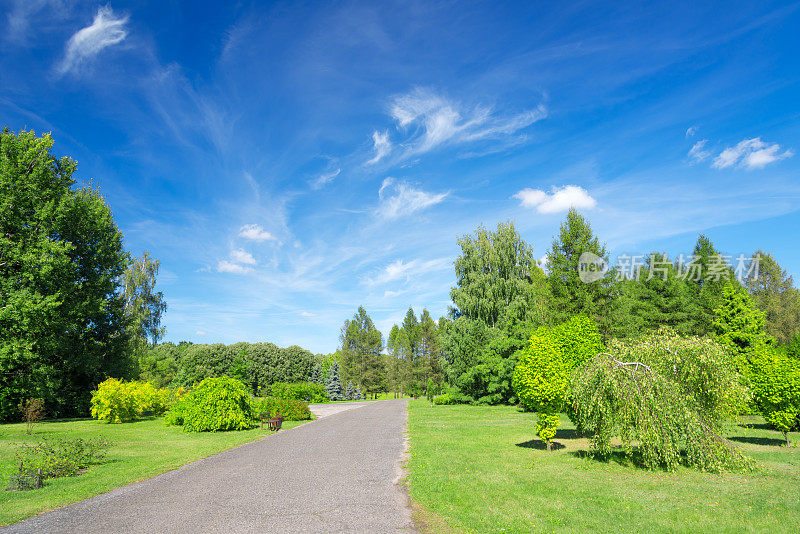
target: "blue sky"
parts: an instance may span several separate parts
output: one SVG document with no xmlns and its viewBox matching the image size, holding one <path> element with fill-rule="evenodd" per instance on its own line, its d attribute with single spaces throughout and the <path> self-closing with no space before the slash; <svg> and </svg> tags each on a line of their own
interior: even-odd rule
<svg viewBox="0 0 800 534">
<path fill-rule="evenodd" d="M 759 247 L 771 252 L 796 279 L 800 278 L 800 154 L 800 4 L 767 2 L 668 2 L 631 6 L 624 3 L 370 2 L 282 3 L 175 2 L 85 2 L 25 0 L 0 3 L 0 125 L 53 133 L 56 152 L 77 159 L 79 183 L 100 187 L 133 254 L 148 250 L 163 263 L 159 284 L 167 298 L 167 339 L 201 342 L 271 341 L 281 345 L 298 344 L 320 353 L 335 350 L 341 323 L 363 304 L 385 334 L 410 305 L 438 316 L 447 312 L 458 236 L 512 219 L 538 256 L 544 255 L 570 204 L 580 208 L 613 254 L 690 253 L 699 232 L 705 232 L 727 255 L 749 254 Z"/>
</svg>

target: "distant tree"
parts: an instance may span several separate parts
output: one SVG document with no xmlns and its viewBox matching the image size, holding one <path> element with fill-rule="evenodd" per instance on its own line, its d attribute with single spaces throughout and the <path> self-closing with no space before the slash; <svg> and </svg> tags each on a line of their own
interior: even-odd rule
<svg viewBox="0 0 800 534">
<path fill-rule="evenodd" d="M 142 258 L 134 258 L 130 263 L 123 276 L 123 292 L 125 303 L 125 312 L 129 319 L 129 325 L 131 344 L 131 348 L 141 366 L 141 361 L 145 356 L 148 345 L 155 345 L 165 335 L 165 327 L 161 326 L 161 318 L 167 307 L 161 291 L 155 291 L 156 281 L 160 265 L 159 260 L 151 258 L 148 252 L 144 252 Z"/>
<path fill-rule="evenodd" d="M 717 251 L 709 238 L 701 234 L 698 238 L 691 259 L 679 267 L 681 274 L 695 295 L 699 309 L 697 318 L 699 332 L 707 333 L 712 331 L 715 311 L 720 304 L 724 288 L 729 285 L 740 288 L 741 284 L 736 279 L 734 271 L 727 258 Z"/>
<path fill-rule="evenodd" d="M 346 392 L 346 396 L 348 400 L 355 400 L 355 389 L 352 383 L 351 382 L 347 384 Z"/>
<path fill-rule="evenodd" d="M 342 390 L 342 386 L 339 374 L 339 365 L 335 361 L 331 366 L 326 386 L 326 390 L 331 401 L 345 400 L 345 398 Z"/>
<path fill-rule="evenodd" d="M 613 303 L 610 313 L 609 335 L 621 339 L 635 337 L 646 332 L 653 331 L 662 326 L 668 326 L 682 335 L 701 335 L 706 333 L 698 319 L 701 313 L 696 294 L 688 284 L 680 277 L 677 267 L 664 254 L 654 253 L 649 256 L 646 263 L 638 269 L 635 278 L 619 280 L 612 287 Z"/>
<path fill-rule="evenodd" d="M 550 307 L 556 323 L 563 322 L 574 316 L 583 314 L 595 320 L 603 331 L 607 333 L 609 329 L 608 320 L 611 296 L 612 272 L 607 273 L 602 279 L 586 283 L 579 278 L 579 259 L 583 253 L 592 253 L 602 258 L 607 258 L 607 250 L 594 235 L 588 221 L 573 208 L 568 211 L 567 217 L 560 227 L 558 236 L 554 240 L 547 258 L 548 280 L 551 296 Z"/>
<path fill-rule="evenodd" d="M 341 330 L 340 339 L 342 360 L 345 380 L 354 382 L 371 393 L 375 393 L 385 387 L 385 379 L 384 360 L 381 356 L 383 345 L 382 336 L 363 307 L 359 307 L 351 320 L 346 320 Z"/>
<path fill-rule="evenodd" d="M 76 163 L 67 157 L 56 159 L 50 152 L 54 142 L 48 134 L 38 138 L 32 131 L 10 132 L 7 128 L 0 132 L 0 306 L 0 421 L 19 419 L 18 403 L 29 398 L 43 398 L 48 413 L 56 417 L 88 415 L 91 390 L 108 375 L 128 376 L 134 371 L 128 349 L 127 321 L 119 283 L 128 261 L 122 238 L 108 206 L 98 192 L 90 188 L 74 189 Z"/>
<path fill-rule="evenodd" d="M 488 231 L 482 226 L 477 229 L 474 236 L 466 235 L 457 240 L 462 252 L 455 261 L 456 285 L 450 293 L 454 306 L 451 310 L 452 318 L 464 317 L 482 322 L 489 327 L 521 320 L 534 320 L 541 325 L 547 320 L 547 290 L 544 273 L 537 263 L 531 248 L 516 231 L 513 223 L 499 223 L 495 232 Z"/>
<path fill-rule="evenodd" d="M 783 269 L 771 255 L 763 251 L 759 250 L 752 255 L 759 258 L 758 271 L 758 276 L 752 276 L 746 279 L 745 286 L 758 307 L 765 315 L 765 330 L 780 343 L 787 344 L 800 332 L 800 292 L 794 286 L 793 278 Z"/>
</svg>

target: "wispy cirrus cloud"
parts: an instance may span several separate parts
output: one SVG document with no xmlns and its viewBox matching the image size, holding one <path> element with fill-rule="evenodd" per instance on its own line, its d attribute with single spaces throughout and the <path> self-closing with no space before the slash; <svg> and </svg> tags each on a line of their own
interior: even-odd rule
<svg viewBox="0 0 800 534">
<path fill-rule="evenodd" d="M 781 151 L 781 146 L 776 143 L 771 144 L 762 141 L 760 137 L 742 140 L 734 146 L 724 149 L 714 160 L 712 167 L 719 169 L 734 167 L 750 170 L 762 168 L 771 163 L 784 159 L 789 158 L 793 156 L 793 152 L 788 149 Z"/>
<path fill-rule="evenodd" d="M 91 25 L 83 28 L 74 34 L 66 43 L 64 57 L 56 68 L 56 72 L 61 76 L 77 69 L 82 64 L 98 55 L 103 49 L 121 42 L 127 37 L 128 33 L 125 26 L 129 20 L 129 16 L 117 16 L 109 6 L 99 8 Z"/>
<path fill-rule="evenodd" d="M 372 136 L 373 142 L 374 157 L 366 162 L 367 165 L 372 165 L 378 162 L 390 153 L 392 146 L 391 142 L 389 139 L 389 135 L 388 131 L 380 132 L 374 131 Z"/>
<path fill-rule="evenodd" d="M 404 181 L 397 182 L 392 178 L 386 178 L 382 183 L 379 193 L 379 203 L 374 213 L 379 219 L 392 220 L 427 208 L 442 202 L 450 193 L 430 193 L 416 187 Z"/>
<path fill-rule="evenodd" d="M 319 190 L 332 181 L 341 173 L 341 169 L 336 169 L 335 171 L 325 172 L 321 174 L 315 179 L 310 182 L 311 188 L 315 190 Z"/>
<path fill-rule="evenodd" d="M 692 162 L 696 163 L 703 161 L 707 159 L 711 156 L 711 152 L 706 148 L 708 141 L 706 138 L 695 143 L 688 152 L 688 156 Z"/>
<path fill-rule="evenodd" d="M 566 211 L 571 208 L 586 209 L 593 209 L 596 205 L 596 201 L 586 190 L 581 187 L 573 185 L 569 185 L 559 188 L 554 186 L 549 194 L 545 191 L 530 188 L 526 188 L 520 191 L 512 197 L 521 200 L 521 206 L 528 208 L 535 208 L 538 213 L 545 214 L 557 213 Z"/>
<path fill-rule="evenodd" d="M 468 108 L 429 89 L 417 88 L 410 92 L 393 98 L 389 109 L 390 115 L 402 133 L 409 134 L 402 141 L 406 155 L 410 155 L 424 153 L 444 145 L 463 144 L 492 139 L 496 140 L 511 136 L 547 116 L 547 109 L 541 104 L 535 108 L 513 115 L 499 115 L 489 106 L 479 106 Z"/>
<path fill-rule="evenodd" d="M 244 274 L 248 273 L 252 271 L 252 269 L 229 260 L 220 260 L 217 265 L 217 271 L 220 272 L 238 274 Z"/>
<path fill-rule="evenodd" d="M 368 285 L 380 285 L 395 281 L 402 280 L 408 281 L 413 276 L 417 276 L 436 271 L 447 270 L 451 268 L 452 264 L 452 260 L 448 258 L 439 258 L 425 261 L 418 259 L 407 261 L 399 259 L 387 265 L 376 275 L 365 280 Z M 392 293 L 399 294 L 399 292 L 386 291 L 393 297 Z"/>
<path fill-rule="evenodd" d="M 278 240 L 275 236 L 257 224 L 249 224 L 241 227 L 238 236 L 246 239 L 256 241 Z"/>
</svg>

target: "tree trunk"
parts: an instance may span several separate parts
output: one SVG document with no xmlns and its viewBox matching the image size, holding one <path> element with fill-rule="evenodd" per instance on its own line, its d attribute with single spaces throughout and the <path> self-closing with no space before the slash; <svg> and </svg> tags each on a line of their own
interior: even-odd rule
<svg viewBox="0 0 800 534">
<path fill-rule="evenodd" d="M 790 446 L 790 442 L 788 434 L 788 432 L 784 432 L 784 435 L 787 448 Z"/>
<path fill-rule="evenodd" d="M 547 447 L 547 451 L 550 452 L 551 452 L 552 448 L 552 442 L 549 440 L 547 440 L 546 443 Z"/>
</svg>

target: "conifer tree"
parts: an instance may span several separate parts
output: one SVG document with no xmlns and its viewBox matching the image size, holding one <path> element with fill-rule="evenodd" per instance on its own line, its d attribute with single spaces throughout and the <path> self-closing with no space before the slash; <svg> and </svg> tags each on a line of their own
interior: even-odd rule
<svg viewBox="0 0 800 534">
<path fill-rule="evenodd" d="M 342 391 L 342 386 L 339 373 L 339 366 L 337 362 L 334 362 L 330 368 L 328 381 L 326 387 L 329 399 L 333 401 L 345 400 Z"/>
<path fill-rule="evenodd" d="M 759 250 L 753 254 L 753 258 L 759 258 L 758 275 L 749 277 L 745 282 L 745 286 L 758 307 L 765 315 L 765 328 L 779 343 L 786 344 L 790 343 L 794 336 L 800 332 L 800 292 L 794 286 L 793 278 L 777 262 L 769 253 Z"/>
<path fill-rule="evenodd" d="M 603 331 L 608 332 L 608 314 L 610 305 L 612 274 L 608 273 L 602 279 L 586 283 L 579 278 L 579 259 L 583 253 L 592 253 L 602 258 L 607 258 L 607 250 L 594 235 L 588 221 L 573 208 L 568 211 L 567 217 L 560 227 L 558 236 L 554 240 L 547 258 L 548 280 L 551 296 L 550 307 L 556 323 L 563 322 L 574 316 L 585 315 L 594 319 Z"/>
<path fill-rule="evenodd" d="M 355 400 L 355 389 L 351 381 L 347 386 L 346 392 L 346 396 L 348 400 Z"/>
<path fill-rule="evenodd" d="M 309 382 L 314 383 L 322 384 L 323 383 L 321 370 L 318 364 L 315 364 L 310 375 Z"/>
<path fill-rule="evenodd" d="M 741 357 L 749 359 L 749 353 L 760 346 L 771 344 L 773 340 L 766 332 L 764 326 L 764 314 L 756 308 L 748 294 L 739 287 L 729 284 L 723 288 L 719 305 L 714 312 L 713 327 L 719 342 L 724 345 L 730 347 Z M 744 362 L 740 358 L 739 365 Z"/>
</svg>

